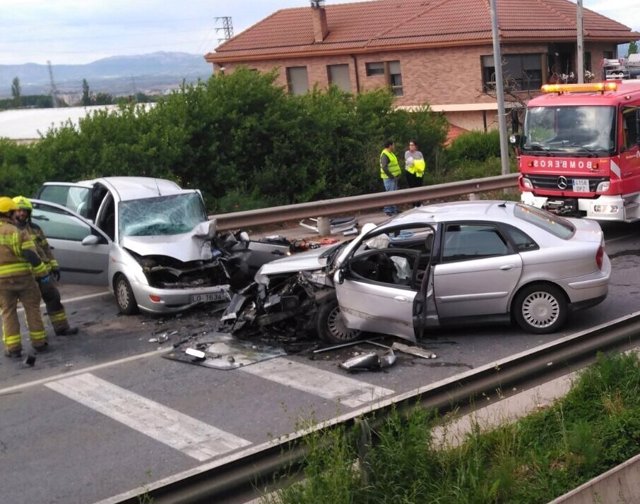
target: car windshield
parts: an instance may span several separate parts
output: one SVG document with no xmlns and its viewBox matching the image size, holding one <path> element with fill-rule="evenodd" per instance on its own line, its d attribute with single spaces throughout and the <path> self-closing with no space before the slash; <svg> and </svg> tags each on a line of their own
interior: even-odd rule
<svg viewBox="0 0 640 504">
<path fill-rule="evenodd" d="M 532 107 L 527 110 L 524 128 L 524 141 L 522 145 L 522 151 L 545 151 L 575 154 L 610 151 L 615 147 L 615 108 L 610 106 L 567 106 L 565 107 Z"/>
<path fill-rule="evenodd" d="M 120 236 L 145 236 L 174 235 L 189 232 L 198 224 L 207 220 L 206 211 L 200 195 L 196 192 L 119 202 L 119 228 Z"/>
<path fill-rule="evenodd" d="M 558 237 L 566 240 L 572 237 L 575 232 L 575 227 L 570 221 L 551 213 L 529 205 L 517 204 L 514 208 L 514 216 L 531 223 L 545 230 Z"/>
</svg>

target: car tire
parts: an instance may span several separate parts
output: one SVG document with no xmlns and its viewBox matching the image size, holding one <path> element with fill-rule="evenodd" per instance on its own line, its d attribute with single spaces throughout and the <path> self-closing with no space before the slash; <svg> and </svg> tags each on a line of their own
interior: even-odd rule
<svg viewBox="0 0 640 504">
<path fill-rule="evenodd" d="M 132 315 L 139 312 L 138 306 L 132 289 L 129 282 L 124 275 L 118 275 L 114 281 L 114 291 L 117 305 L 121 313 L 127 315 Z"/>
<path fill-rule="evenodd" d="M 337 299 L 334 299 L 319 306 L 317 314 L 316 328 L 319 338 L 325 342 L 337 344 L 352 342 L 360 338 L 362 333 L 361 331 L 347 328 L 342 319 Z"/>
<path fill-rule="evenodd" d="M 527 332 L 538 334 L 544 334 L 556 332 L 564 325 L 568 316 L 568 306 L 565 294 L 560 288 L 549 284 L 535 284 L 523 287 L 514 298 L 513 307 L 513 316 L 518 325 Z"/>
</svg>

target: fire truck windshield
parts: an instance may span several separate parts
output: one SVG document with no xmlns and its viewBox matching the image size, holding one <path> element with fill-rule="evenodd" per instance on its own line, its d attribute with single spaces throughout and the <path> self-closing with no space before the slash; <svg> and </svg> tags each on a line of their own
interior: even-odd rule
<svg viewBox="0 0 640 504">
<path fill-rule="evenodd" d="M 545 151 L 551 153 L 578 155 L 591 155 L 595 153 L 612 152 L 615 147 L 615 107 L 609 106 L 565 106 L 561 107 L 534 107 L 527 109 L 524 127 L 524 137 L 521 147 L 523 152 Z"/>
</svg>

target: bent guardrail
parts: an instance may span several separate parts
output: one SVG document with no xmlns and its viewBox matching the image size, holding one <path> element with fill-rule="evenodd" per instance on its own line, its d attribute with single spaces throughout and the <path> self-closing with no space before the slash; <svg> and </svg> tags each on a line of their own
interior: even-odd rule
<svg viewBox="0 0 640 504">
<path fill-rule="evenodd" d="M 420 200 L 432 200 L 502 189 L 512 188 L 517 186 L 518 173 L 456 182 L 444 184 L 386 192 L 373 193 L 343 198 L 325 200 L 261 209 L 221 214 L 210 216 L 216 219 L 218 230 L 229 230 L 278 223 L 289 220 L 296 220 L 312 217 L 320 217 L 359 211 L 396 204 L 405 204 Z"/>
</svg>

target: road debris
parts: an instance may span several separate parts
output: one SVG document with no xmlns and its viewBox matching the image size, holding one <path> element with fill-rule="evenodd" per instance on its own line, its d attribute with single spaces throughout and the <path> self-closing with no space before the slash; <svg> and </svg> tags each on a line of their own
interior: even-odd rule
<svg viewBox="0 0 640 504">
<path fill-rule="evenodd" d="M 398 342 L 394 342 L 391 347 L 394 350 L 409 354 L 423 358 L 428 359 L 432 359 L 437 358 L 437 355 L 423 348 L 416 346 L 411 346 Z"/>
<path fill-rule="evenodd" d="M 340 367 L 350 372 L 373 371 L 377 371 L 392 366 L 396 361 L 396 356 L 392 349 L 390 349 L 384 352 L 371 352 L 351 358 L 340 364 Z"/>
<path fill-rule="evenodd" d="M 163 356 L 168 359 L 202 366 L 215 369 L 224 370 L 234 369 L 258 362 L 287 354 L 283 347 L 252 341 L 240 340 L 228 334 L 215 332 L 204 341 L 188 340 L 188 347 L 182 349 L 180 344 Z"/>
</svg>

